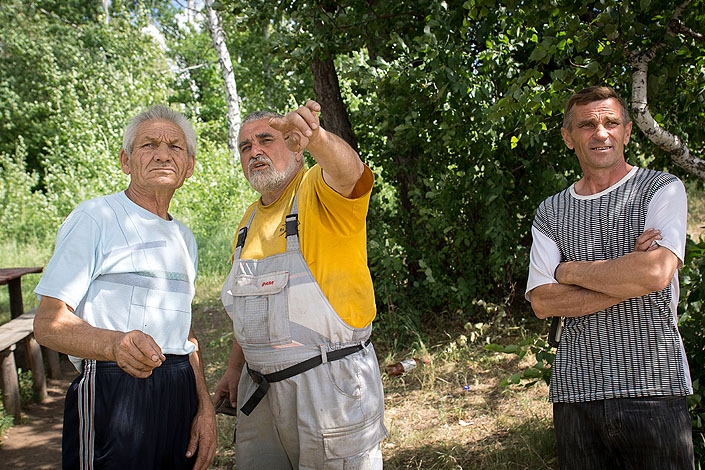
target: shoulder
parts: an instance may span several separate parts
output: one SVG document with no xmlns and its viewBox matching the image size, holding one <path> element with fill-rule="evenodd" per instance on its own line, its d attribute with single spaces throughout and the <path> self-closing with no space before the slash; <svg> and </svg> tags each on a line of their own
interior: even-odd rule
<svg viewBox="0 0 705 470">
<path fill-rule="evenodd" d="M 299 190 L 309 191 L 312 190 L 321 197 L 329 197 L 347 200 L 357 200 L 369 197 L 374 184 L 374 175 L 368 166 L 364 164 L 364 170 L 353 191 L 353 194 L 348 198 L 341 195 L 331 188 L 324 180 L 322 167 L 316 164 L 307 170 L 302 179 Z"/>
</svg>

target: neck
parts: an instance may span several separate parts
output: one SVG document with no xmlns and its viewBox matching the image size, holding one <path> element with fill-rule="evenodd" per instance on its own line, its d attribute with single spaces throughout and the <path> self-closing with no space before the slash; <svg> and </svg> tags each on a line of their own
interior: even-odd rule
<svg viewBox="0 0 705 470">
<path fill-rule="evenodd" d="M 586 196 L 599 193 L 609 188 L 618 182 L 632 170 L 633 166 L 625 162 L 615 167 L 601 171 L 594 171 L 585 172 L 582 178 L 575 184 L 574 189 L 578 195 Z"/>
<path fill-rule="evenodd" d="M 133 202 L 139 206 L 165 220 L 172 220 L 168 213 L 170 202 L 174 192 L 173 190 L 166 190 L 162 192 L 147 192 L 138 190 L 131 186 L 129 186 L 125 191 L 125 195 Z"/>
</svg>

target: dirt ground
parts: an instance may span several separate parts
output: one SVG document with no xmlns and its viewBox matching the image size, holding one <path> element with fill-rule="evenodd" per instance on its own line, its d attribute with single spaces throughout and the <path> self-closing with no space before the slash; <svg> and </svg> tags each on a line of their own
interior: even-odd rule
<svg viewBox="0 0 705 470">
<path fill-rule="evenodd" d="M 57 379 L 49 379 L 47 385 L 47 399 L 43 404 L 35 403 L 22 408 L 22 422 L 6 431 L 0 438 L 0 469 L 23 469 L 52 470 L 61 468 L 61 436 L 64 398 L 66 390 L 76 373 L 70 363 L 62 361 L 63 378 Z"/>
</svg>

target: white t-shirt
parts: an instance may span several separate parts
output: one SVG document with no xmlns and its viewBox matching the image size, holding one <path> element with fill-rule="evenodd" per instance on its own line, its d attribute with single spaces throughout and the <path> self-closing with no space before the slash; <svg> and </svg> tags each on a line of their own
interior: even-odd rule
<svg viewBox="0 0 705 470">
<path fill-rule="evenodd" d="M 151 335 L 165 354 L 188 355 L 197 348 L 188 338 L 191 322 L 191 305 L 195 291 L 194 286 L 197 270 L 197 246 L 192 232 L 176 219 L 165 220 L 132 202 L 124 193 L 120 192 L 80 203 L 68 216 L 58 231 L 55 251 L 35 291 L 36 295 L 57 298 L 73 308 L 76 315 L 95 327 L 124 332 L 139 330 Z M 71 358 L 80 370 L 81 358 Z"/>
</svg>

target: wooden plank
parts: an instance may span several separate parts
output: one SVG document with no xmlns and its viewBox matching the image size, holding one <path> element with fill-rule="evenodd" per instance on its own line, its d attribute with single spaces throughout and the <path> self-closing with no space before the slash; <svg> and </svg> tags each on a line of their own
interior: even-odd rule
<svg viewBox="0 0 705 470">
<path fill-rule="evenodd" d="M 39 273 L 43 271 L 43 267 L 18 267 L 16 268 L 0 268 L 0 285 L 8 284 L 11 280 L 20 278 L 27 274 Z"/>
<path fill-rule="evenodd" d="M 0 325 L 0 351 L 4 350 L 26 338 L 29 335 L 33 333 L 33 323 L 36 309 L 33 309 L 10 321 L 10 322 Z"/>
</svg>

